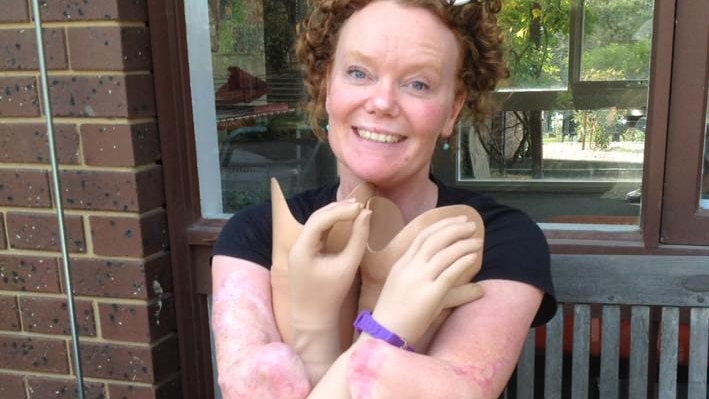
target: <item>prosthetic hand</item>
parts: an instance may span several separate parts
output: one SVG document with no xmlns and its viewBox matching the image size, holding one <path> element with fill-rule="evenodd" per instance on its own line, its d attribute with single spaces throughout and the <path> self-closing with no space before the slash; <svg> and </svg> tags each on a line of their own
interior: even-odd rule
<svg viewBox="0 0 709 399">
<path fill-rule="evenodd" d="M 375 319 L 393 331 L 402 334 L 397 328 L 403 328 L 408 335 L 402 335 L 410 343 L 415 344 L 417 351 L 425 352 L 438 329 L 453 308 L 478 298 L 483 294 L 481 286 L 469 283 L 481 267 L 484 225 L 480 216 L 473 208 L 463 205 L 457 205 L 433 209 L 421 215 L 405 225 L 397 206 L 385 198 L 373 197 L 366 205 L 373 211 L 371 223 L 369 244 L 361 265 L 362 283 L 359 304 L 359 311 L 375 309 Z M 392 318 L 392 326 L 376 317 Z M 386 295 L 381 289 L 388 286 Z"/>
<path fill-rule="evenodd" d="M 353 285 L 369 233 L 369 211 L 363 209 L 362 204 L 373 192 L 372 187 L 367 185 L 360 186 L 351 194 L 349 200 L 333 203 L 315 212 L 303 227 L 293 218 L 277 182 L 272 179 L 273 226 L 273 262 L 271 274 L 274 313 L 279 330 L 285 342 L 293 347 L 305 364 L 312 382 L 316 381 L 343 349 L 349 346 L 352 340 L 352 321 L 355 315 L 359 283 Z"/>
</svg>

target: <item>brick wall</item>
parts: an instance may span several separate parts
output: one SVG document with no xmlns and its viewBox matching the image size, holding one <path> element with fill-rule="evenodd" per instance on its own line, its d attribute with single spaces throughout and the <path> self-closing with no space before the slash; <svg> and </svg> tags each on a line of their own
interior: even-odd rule
<svg viewBox="0 0 709 399">
<path fill-rule="evenodd" d="M 156 118 L 146 0 L 40 0 L 45 27 L 44 34 L 61 174 L 63 203 L 65 211 L 87 398 L 132 399 L 179 397 L 178 359 L 164 195 Z M 0 399 L 30 398 L 37 399 L 77 397 L 65 285 L 62 269 L 56 216 L 52 191 L 46 127 L 43 120 L 36 46 L 30 0 L 0 0 L 0 209 Z"/>
</svg>

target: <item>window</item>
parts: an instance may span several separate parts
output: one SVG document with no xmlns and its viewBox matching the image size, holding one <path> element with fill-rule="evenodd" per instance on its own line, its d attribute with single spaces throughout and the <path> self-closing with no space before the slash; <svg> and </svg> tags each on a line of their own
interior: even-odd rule
<svg viewBox="0 0 709 399">
<path fill-rule="evenodd" d="M 491 194 L 502 202 L 523 209 L 547 229 L 565 228 L 615 231 L 640 232 L 648 136 L 652 134 L 648 103 L 656 5 L 653 0 L 550 0 L 533 2 L 506 0 L 500 18 L 506 40 L 507 59 L 513 75 L 496 94 L 501 110 L 482 127 L 459 126 L 455 151 L 436 155 L 433 166 L 435 174 L 449 183 Z M 210 0 L 206 2 L 186 2 L 186 14 L 202 217 L 223 218 L 243 207 L 269 198 L 268 178 L 276 177 L 287 195 L 336 180 L 336 163 L 327 145 L 313 138 L 300 106 L 305 94 L 292 50 L 296 23 L 304 15 L 306 2 L 281 0 Z M 706 207 L 707 190 L 703 188 L 701 206 Z M 660 136 L 666 127 L 657 126 Z"/>
<path fill-rule="evenodd" d="M 208 6 L 200 2 L 191 2 L 186 16 L 190 39 L 189 53 L 193 85 L 193 95 L 199 99 L 193 102 L 197 133 L 199 172 L 202 195 L 202 211 L 205 216 L 216 217 L 234 212 L 245 206 L 267 200 L 270 194 L 269 178 L 277 178 L 287 195 L 302 191 L 332 181 L 335 177 L 335 164 L 327 146 L 315 139 L 306 123 L 300 106 L 305 94 L 301 76 L 292 51 L 296 23 L 304 10 L 304 1 L 280 0 L 251 1 L 245 0 L 209 0 Z"/>
<path fill-rule="evenodd" d="M 462 127 L 460 132 L 455 183 L 493 193 L 499 200 L 524 210 L 540 223 L 604 224 L 611 230 L 623 225 L 635 231 L 640 221 L 641 185 L 644 166 L 644 148 L 647 129 L 647 107 L 649 72 L 653 31 L 654 2 L 650 0 L 631 0 L 615 1 L 587 0 L 580 3 L 560 0 L 542 2 L 506 1 L 499 19 L 505 34 L 507 57 L 512 75 L 498 97 L 503 110 L 482 129 Z"/>
</svg>

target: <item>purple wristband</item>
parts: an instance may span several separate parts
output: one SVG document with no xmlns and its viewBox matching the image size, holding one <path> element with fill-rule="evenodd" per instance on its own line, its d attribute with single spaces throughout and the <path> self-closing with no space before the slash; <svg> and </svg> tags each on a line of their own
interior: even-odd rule
<svg viewBox="0 0 709 399">
<path fill-rule="evenodd" d="M 360 313 L 353 324 L 356 329 L 361 332 L 365 332 L 373 337 L 384 341 L 394 346 L 413 352 L 415 351 L 413 347 L 408 345 L 406 341 L 395 333 L 390 331 L 380 324 L 372 317 L 372 312 L 365 310 Z"/>
</svg>

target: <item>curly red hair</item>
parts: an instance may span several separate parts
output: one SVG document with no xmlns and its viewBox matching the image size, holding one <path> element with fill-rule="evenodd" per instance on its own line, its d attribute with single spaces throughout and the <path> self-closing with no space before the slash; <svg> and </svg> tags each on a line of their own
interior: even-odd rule
<svg viewBox="0 0 709 399">
<path fill-rule="evenodd" d="M 491 92 L 495 89 L 499 81 L 509 76 L 509 71 L 503 60 L 502 41 L 502 34 L 497 22 L 497 14 L 501 8 L 501 0 L 474 0 L 462 6 L 451 6 L 447 0 L 391 0 L 405 5 L 427 9 L 440 18 L 458 37 L 463 55 L 458 90 L 467 91 L 467 98 L 463 113 L 459 118 L 470 118 L 474 123 L 481 122 L 492 112 Z M 304 67 L 305 84 L 309 97 L 306 107 L 309 117 L 309 122 L 318 137 L 324 137 L 323 123 L 327 117 L 325 109 L 326 85 L 330 65 L 333 59 L 340 29 L 350 16 L 374 0 L 309 0 L 310 15 L 298 25 L 298 35 L 296 43 L 296 55 Z"/>
</svg>

